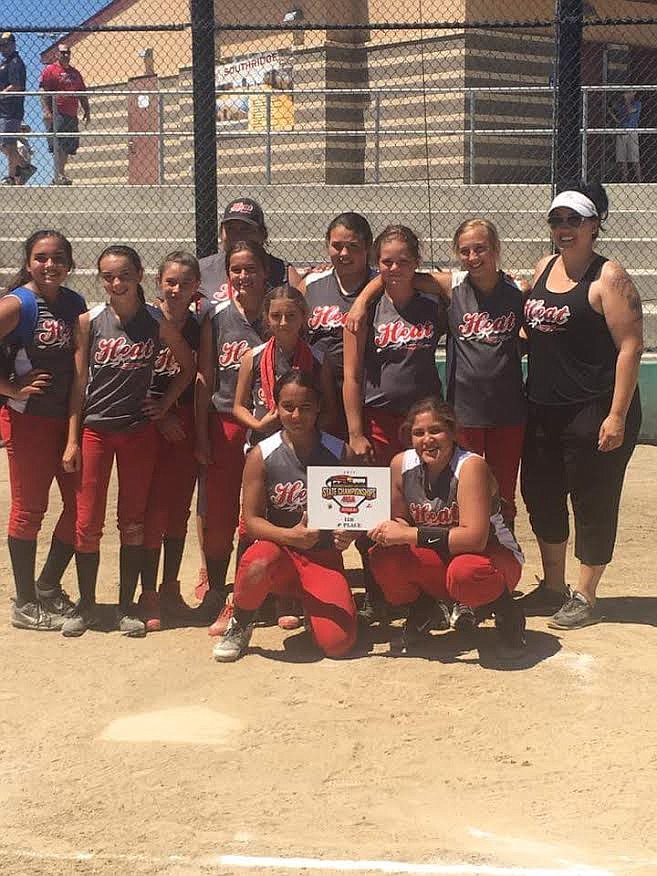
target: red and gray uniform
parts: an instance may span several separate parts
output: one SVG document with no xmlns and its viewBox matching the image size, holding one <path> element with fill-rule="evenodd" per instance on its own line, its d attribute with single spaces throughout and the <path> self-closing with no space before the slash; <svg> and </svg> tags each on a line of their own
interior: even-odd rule
<svg viewBox="0 0 657 876">
<path fill-rule="evenodd" d="M 262 357 L 267 345 L 266 341 L 252 350 L 252 407 L 251 411 L 254 417 L 261 420 L 268 412 L 264 394 L 262 389 L 261 370 Z M 283 352 L 277 346 L 275 360 L 275 382 L 291 371 L 293 366 Z M 253 446 L 267 436 L 280 429 L 280 424 L 274 423 L 267 430 L 261 431 L 249 430 L 248 437 L 248 444 Z M 321 364 L 313 350 L 313 379 L 318 387 L 320 384 Z"/>
<path fill-rule="evenodd" d="M 82 473 L 78 496 L 78 514 L 76 528 L 76 547 L 79 552 L 90 553 L 98 550 L 104 524 L 108 487 L 113 461 L 116 454 L 119 484 L 118 525 L 122 544 L 135 544 L 142 535 L 145 512 L 155 463 L 156 427 L 143 412 L 161 345 L 159 337 L 162 315 L 158 308 L 142 305 L 133 318 L 124 326 L 108 304 L 90 310 L 89 355 L 89 380 L 83 418 L 82 447 Z"/>
<path fill-rule="evenodd" d="M 215 383 L 211 401 L 210 433 L 212 462 L 206 469 L 205 553 L 211 559 L 219 559 L 230 555 L 234 533 L 239 514 L 239 499 L 244 461 L 244 448 L 247 430 L 233 418 L 232 412 L 241 358 L 248 350 L 260 345 L 264 331 L 262 318 L 250 324 L 231 300 L 215 304 L 210 312 L 215 354 Z"/>
<path fill-rule="evenodd" d="M 524 325 L 528 340 L 528 373 L 527 388 L 529 407 L 521 477 L 522 492 L 535 535 L 549 543 L 563 543 L 569 534 L 567 498 L 571 494 L 576 528 L 575 555 L 586 565 L 605 565 L 611 560 L 615 542 L 620 498 L 625 470 L 637 441 L 641 422 L 641 409 L 638 387 L 634 394 L 626 417 L 623 444 L 612 452 L 599 452 L 598 447 L 600 428 L 609 413 L 613 396 L 618 353 L 604 316 L 595 311 L 589 301 L 590 285 L 599 277 L 606 259 L 597 255 L 574 289 L 561 293 L 551 292 L 547 286 L 556 256 L 548 263 L 525 302 Z"/>
<path fill-rule="evenodd" d="M 200 315 L 204 315 L 212 304 L 226 300 L 229 296 L 229 283 L 225 265 L 225 252 L 221 247 L 219 252 L 203 258 L 199 260 L 201 275 L 201 284 L 198 291 L 202 297 L 197 304 L 197 310 Z M 282 260 L 270 254 L 270 276 L 267 283 L 268 287 L 280 286 L 287 282 L 289 266 Z"/>
<path fill-rule="evenodd" d="M 156 360 L 160 350 L 159 325 L 163 318 L 159 309 L 149 305 L 141 306 L 131 321 L 124 327 L 109 304 L 94 307 L 90 313 L 89 378 L 83 421 L 83 426 L 100 431 L 124 431 L 142 423 L 147 419 L 142 409 L 151 385 Z"/>
<path fill-rule="evenodd" d="M 428 396 L 440 397 L 442 393 L 441 382 L 435 365 L 435 354 L 441 331 L 438 307 L 435 299 L 419 293 L 415 294 L 403 309 L 398 309 L 385 292 L 372 308 L 371 324 L 365 351 L 364 374 L 364 403 L 366 407 L 382 409 L 390 413 L 400 415 L 405 413 L 413 402 Z"/>
<path fill-rule="evenodd" d="M 214 306 L 210 312 L 216 361 L 214 390 L 212 396 L 212 403 L 216 411 L 223 413 L 232 413 L 241 358 L 249 350 L 261 345 L 264 329 L 262 318 L 258 318 L 254 323 L 250 323 L 243 315 L 232 301 L 224 301 Z"/>
<path fill-rule="evenodd" d="M 27 345 L 11 345 L 14 373 L 18 378 L 34 368 L 48 372 L 51 378 L 43 395 L 33 395 L 24 400 L 9 399 L 0 416 L 2 437 L 7 447 L 12 500 L 8 531 L 10 536 L 25 540 L 35 540 L 47 508 L 49 490 L 53 480 L 57 480 L 63 503 L 63 509 L 54 531 L 55 537 L 67 544 L 73 544 L 75 529 L 75 476 L 64 472 L 61 466 L 62 455 L 67 442 L 69 397 L 74 371 L 74 330 L 79 317 L 87 309 L 84 297 L 65 287 L 61 287 L 54 303 L 50 305 L 26 288 L 21 291 L 36 298 L 37 317 L 32 336 Z"/>
<path fill-rule="evenodd" d="M 356 639 L 356 615 L 354 603 L 344 573 L 341 555 L 332 545 L 332 534 L 323 533 L 318 544 L 309 551 L 300 551 L 267 541 L 256 541 L 244 554 L 239 564 L 234 595 L 235 605 L 244 610 L 257 610 L 269 593 L 301 598 L 318 646 L 329 656 L 341 656 L 351 648 Z M 299 460 L 291 446 L 286 443 L 280 431 L 262 441 L 259 445 L 265 467 L 266 517 L 273 525 L 290 529 L 301 521 L 307 502 L 307 465 L 335 466 L 341 464 L 345 445 L 339 438 L 318 431 L 316 444 L 308 460 L 304 464 Z"/>
<path fill-rule="evenodd" d="M 401 546 L 390 548 L 374 547 L 370 555 L 373 573 L 389 602 L 396 605 L 415 601 L 422 590 L 439 599 L 450 599 L 475 608 L 494 601 L 506 589 L 513 590 L 519 581 L 524 558 L 521 549 L 501 515 L 499 495 L 491 499 L 489 537 L 484 551 L 476 554 L 458 554 L 446 564 L 439 554 L 429 549 Z M 450 529 L 459 525 L 458 489 L 460 472 L 464 463 L 475 454 L 456 446 L 447 467 L 432 481 L 414 449 L 405 450 L 402 460 L 402 492 L 413 524 L 417 527 L 444 527 Z"/>
<path fill-rule="evenodd" d="M 376 272 L 370 271 L 364 283 L 352 292 L 348 293 L 341 288 L 334 269 L 325 272 L 309 274 L 305 279 L 305 299 L 308 310 L 307 328 L 308 344 L 315 350 L 329 357 L 338 388 L 342 387 L 344 367 L 343 362 L 343 331 L 347 315 L 359 294 Z"/>
<path fill-rule="evenodd" d="M 490 294 L 482 295 L 471 285 L 467 271 L 454 271 L 452 277 L 451 302 L 447 311 L 448 326 L 446 396 L 454 407 L 460 427 L 459 440 L 462 445 L 486 458 L 498 482 L 506 519 L 511 520 L 516 516 L 515 491 L 523 440 L 526 409 L 518 336 L 522 323 L 523 294 L 511 278 L 500 271 L 497 285 Z"/>
<path fill-rule="evenodd" d="M 403 309 L 398 309 L 384 292 L 371 309 L 370 324 L 364 355 L 364 405 L 363 416 L 365 430 L 373 444 L 377 464 L 387 465 L 395 454 L 403 449 L 399 439 L 399 429 L 410 405 L 427 396 L 442 397 L 442 388 L 435 362 L 436 349 L 442 330 L 442 323 L 437 299 L 416 293 Z"/>
<path fill-rule="evenodd" d="M 198 466 L 195 456 L 194 401 L 194 380 L 183 392 L 169 413 L 177 418 L 185 433 L 185 438 L 170 443 L 158 430 L 155 468 L 150 490 L 144 526 L 144 547 L 158 549 L 164 538 L 185 539 L 191 503 L 198 473 Z M 167 391 L 172 381 L 180 372 L 180 367 L 168 346 L 161 346 L 156 360 L 149 394 L 153 397 L 162 397 Z M 182 336 L 197 357 L 200 344 L 200 321 L 190 313 L 181 331 Z"/>
</svg>

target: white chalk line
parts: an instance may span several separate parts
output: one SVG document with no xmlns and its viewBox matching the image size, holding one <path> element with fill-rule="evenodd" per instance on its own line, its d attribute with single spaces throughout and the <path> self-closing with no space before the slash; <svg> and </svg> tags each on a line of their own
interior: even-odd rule
<svg viewBox="0 0 657 876">
<path fill-rule="evenodd" d="M 226 867 L 289 871 L 296 872 L 302 869 L 319 871 L 402 874 L 427 874 L 431 876 L 615 876 L 611 871 L 586 865 L 568 864 L 558 867 L 503 866 L 480 864 L 452 864 L 430 863 L 425 864 L 399 861 L 375 860 L 322 859 L 301 857 L 281 857 L 222 854 L 205 858 L 191 858 L 184 856 L 151 857 L 146 855 L 99 853 L 81 851 L 68 853 L 42 852 L 31 850 L 14 850 L 7 849 L 3 851 L 19 858 L 42 860 L 77 862 L 105 861 L 143 863 L 156 865 L 181 864 L 222 868 Z"/>
</svg>

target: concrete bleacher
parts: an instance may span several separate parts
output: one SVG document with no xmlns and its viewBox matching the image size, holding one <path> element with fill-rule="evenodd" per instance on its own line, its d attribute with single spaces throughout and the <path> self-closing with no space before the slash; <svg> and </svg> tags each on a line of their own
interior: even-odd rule
<svg viewBox="0 0 657 876">
<path fill-rule="evenodd" d="M 336 186 L 306 184 L 247 188 L 220 187 L 219 208 L 234 197 L 247 194 L 261 202 L 268 222 L 271 250 L 298 265 L 315 263 L 324 258 L 323 239 L 328 221 L 339 212 L 351 208 L 368 216 L 375 233 L 392 221 L 410 225 L 423 239 L 425 262 L 445 266 L 449 263 L 452 232 L 463 219 L 479 214 L 496 222 L 503 242 L 503 262 L 505 269 L 527 275 L 538 258 L 550 250 L 544 210 L 550 199 L 549 185 L 464 185 L 441 183 L 410 183 L 392 185 Z M 193 186 L 104 186 L 0 188 L 0 287 L 16 271 L 21 259 L 21 244 L 37 228 L 50 227 L 62 230 L 72 241 L 77 268 L 70 284 L 92 301 L 103 300 L 95 275 L 95 259 L 107 243 L 132 243 L 144 259 L 149 294 L 160 257 L 173 248 L 195 249 L 194 194 Z M 627 185 L 608 185 L 611 214 L 597 248 L 603 254 L 619 260 L 632 274 L 644 302 L 647 347 L 657 348 L 657 184 Z"/>
</svg>

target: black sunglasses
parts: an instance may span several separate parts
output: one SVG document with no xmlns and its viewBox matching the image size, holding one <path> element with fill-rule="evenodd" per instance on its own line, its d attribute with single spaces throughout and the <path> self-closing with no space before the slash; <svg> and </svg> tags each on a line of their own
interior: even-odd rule
<svg viewBox="0 0 657 876">
<path fill-rule="evenodd" d="M 562 226 L 566 226 L 575 229 L 580 227 L 587 217 L 582 216 L 578 214 L 570 214 L 567 216 L 558 216 L 560 215 L 549 216 L 547 220 L 549 226 L 553 229 Z"/>
<path fill-rule="evenodd" d="M 59 54 L 63 56 L 70 56 L 71 52 L 69 51 L 59 51 Z"/>
</svg>

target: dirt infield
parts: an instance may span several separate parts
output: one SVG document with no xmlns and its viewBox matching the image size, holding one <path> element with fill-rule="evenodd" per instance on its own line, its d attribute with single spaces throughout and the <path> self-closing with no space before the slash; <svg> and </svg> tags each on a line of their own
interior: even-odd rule
<svg viewBox="0 0 657 876">
<path fill-rule="evenodd" d="M 656 875 L 657 871 L 657 634 L 657 590 L 653 562 L 657 532 L 653 498 L 657 464 L 657 448 L 640 447 L 633 458 L 625 490 L 617 554 L 604 582 L 600 604 L 608 622 L 576 632 L 555 634 L 540 617 L 529 619 L 528 652 L 519 660 L 499 652 L 491 624 L 480 630 L 476 648 L 469 651 L 454 633 L 437 635 L 426 657 L 394 657 L 383 632 L 374 632 L 353 660 L 319 660 L 305 634 L 256 629 L 249 655 L 234 665 L 214 664 L 206 630 L 171 630 L 132 641 L 113 633 L 90 632 L 78 640 L 11 629 L 8 618 L 12 585 L 6 550 L 2 549 L 0 595 L 0 874 L 34 874 L 168 874 L 300 873 L 323 867 L 322 872 L 388 872 L 538 876 Z M 103 544 L 101 600 L 113 603 L 117 592 L 117 532 L 111 520 Z M 539 565 L 524 515 L 517 529 L 528 558 L 521 589 L 528 590 Z M 197 563 L 193 538 L 182 568 L 187 594 L 191 594 Z M 0 458 L 1 526 L 4 532 L 9 500 L 4 452 Z M 51 514 L 42 544 L 50 541 Z"/>
</svg>

